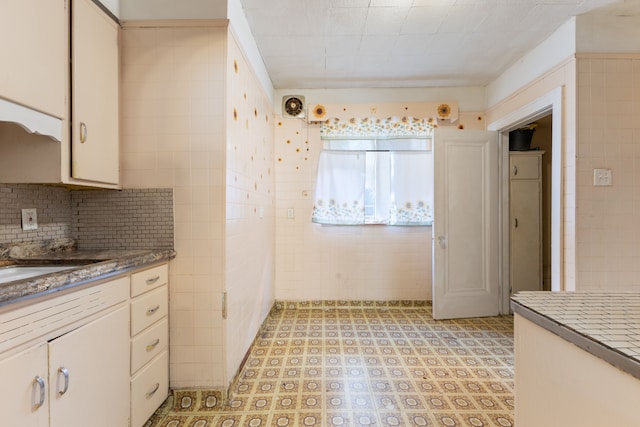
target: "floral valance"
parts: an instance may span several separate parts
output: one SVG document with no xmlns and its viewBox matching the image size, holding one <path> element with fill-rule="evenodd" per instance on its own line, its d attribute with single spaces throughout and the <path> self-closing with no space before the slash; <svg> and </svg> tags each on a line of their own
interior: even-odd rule
<svg viewBox="0 0 640 427">
<path fill-rule="evenodd" d="M 373 117 L 355 118 L 344 120 L 337 118 L 330 119 L 322 123 L 320 131 L 321 140 L 333 140 L 346 139 L 350 140 L 359 139 L 398 139 L 402 138 L 425 139 L 432 138 L 434 126 L 431 119 L 424 119 L 404 116 L 400 118 L 396 117 L 390 117 L 385 119 L 381 119 Z"/>
</svg>

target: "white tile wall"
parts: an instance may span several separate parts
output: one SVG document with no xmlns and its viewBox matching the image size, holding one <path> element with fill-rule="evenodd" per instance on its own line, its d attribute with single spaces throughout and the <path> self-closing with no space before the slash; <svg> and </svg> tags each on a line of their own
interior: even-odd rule
<svg viewBox="0 0 640 427">
<path fill-rule="evenodd" d="M 598 57 L 591 55 L 578 60 L 577 77 L 578 105 L 577 182 L 576 208 L 577 212 L 577 269 L 576 286 L 578 290 L 640 291 L 640 59 L 637 55 L 625 57 L 619 55 Z M 609 187 L 593 187 L 593 168 L 610 168 L 613 174 L 613 185 Z"/>
<path fill-rule="evenodd" d="M 276 209 L 276 300 L 431 300 L 432 257 L 431 252 L 431 227 L 345 226 L 322 226 L 311 222 L 317 166 L 321 145 L 318 124 L 308 124 L 302 120 L 277 117 L 275 139 L 277 204 Z M 345 120 L 361 112 L 379 117 L 409 114 L 406 103 L 382 103 L 373 105 L 344 103 L 333 113 Z M 484 115 L 477 113 L 461 113 L 459 121 L 453 125 L 467 129 L 485 129 Z M 412 103 L 410 113 L 417 117 L 429 117 L 428 103 L 420 110 L 420 103 Z M 289 207 L 294 209 L 295 219 L 286 218 Z"/>
<path fill-rule="evenodd" d="M 228 318 L 227 322 L 225 355 L 227 362 L 226 374 L 227 382 L 232 380 L 262 323 L 274 302 L 275 258 L 275 194 L 274 151 L 274 118 L 273 107 L 235 40 L 230 33 L 227 56 L 227 124 L 226 205 L 226 238 L 225 242 L 226 282 Z"/>
<path fill-rule="evenodd" d="M 174 28 L 169 27 L 145 28 L 126 27 L 123 32 L 122 66 L 123 104 L 123 186 L 130 188 L 174 188 L 175 248 L 178 254 L 172 264 L 170 293 L 171 349 L 171 387 L 222 386 L 224 382 L 223 338 L 220 300 L 224 285 L 224 268 L 223 264 L 225 191 L 224 186 L 225 121 L 224 117 L 225 87 L 225 57 L 226 27 Z"/>
</svg>

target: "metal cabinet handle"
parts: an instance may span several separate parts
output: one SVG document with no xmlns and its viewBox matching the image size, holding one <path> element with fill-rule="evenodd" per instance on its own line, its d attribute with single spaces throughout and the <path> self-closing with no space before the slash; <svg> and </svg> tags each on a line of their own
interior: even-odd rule
<svg viewBox="0 0 640 427">
<path fill-rule="evenodd" d="M 517 176 L 518 172 L 518 170 L 517 165 L 514 165 L 513 168 L 513 172 L 514 176 Z"/>
<path fill-rule="evenodd" d="M 149 316 L 154 314 L 159 310 L 160 306 L 158 305 L 155 306 L 155 307 L 147 309 L 146 315 L 147 314 Z"/>
<path fill-rule="evenodd" d="M 158 337 L 154 342 L 146 346 L 146 351 L 149 352 L 153 350 L 160 342 L 160 340 Z"/>
<path fill-rule="evenodd" d="M 442 236 L 442 235 L 438 237 L 438 241 L 441 248 L 444 249 L 446 248 L 446 240 L 445 236 Z"/>
<path fill-rule="evenodd" d="M 518 220 L 519 219 L 515 218 L 514 223 L 514 227 L 517 228 L 518 228 Z"/>
<path fill-rule="evenodd" d="M 146 280 L 146 284 L 149 285 L 156 283 L 160 278 L 159 274 L 158 276 L 153 277 Z"/>
<path fill-rule="evenodd" d="M 64 367 L 59 367 L 58 372 L 62 374 L 64 378 L 64 385 L 63 390 L 59 391 L 58 394 L 60 396 L 64 395 L 68 390 L 69 386 L 69 370 Z"/>
<path fill-rule="evenodd" d="M 88 132 L 86 124 L 84 122 L 80 122 L 80 126 L 79 127 L 80 133 L 79 138 L 80 136 L 80 142 L 83 143 L 86 141 Z"/>
<path fill-rule="evenodd" d="M 45 398 L 45 383 L 43 378 L 39 376 L 36 376 L 34 380 L 34 386 L 38 385 L 39 389 L 39 400 L 35 405 L 34 403 L 33 409 L 34 411 L 40 408 L 44 404 Z"/>
<path fill-rule="evenodd" d="M 156 393 L 159 388 L 160 384 L 158 383 L 156 383 L 152 391 L 151 391 L 147 393 L 146 394 L 147 399 L 151 397 Z"/>
</svg>

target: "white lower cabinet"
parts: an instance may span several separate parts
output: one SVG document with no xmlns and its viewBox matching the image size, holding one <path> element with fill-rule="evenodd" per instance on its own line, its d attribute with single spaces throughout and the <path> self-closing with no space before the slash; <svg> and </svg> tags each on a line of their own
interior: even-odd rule
<svg viewBox="0 0 640 427">
<path fill-rule="evenodd" d="M 48 382 L 48 350 L 46 342 L 36 346 L 8 358 L 0 362 L 0 377 L 3 384 L 0 388 L 0 414 L 2 414 L 3 425 L 10 426 L 33 427 L 47 426 L 49 421 Z"/>
<path fill-rule="evenodd" d="M 169 385 L 168 368 L 169 361 L 168 356 L 168 351 L 165 349 L 161 354 L 134 375 L 131 380 L 131 427 L 142 426 L 151 416 L 167 397 Z"/>
<path fill-rule="evenodd" d="M 100 318 L 50 341 L 42 343 L 0 362 L 0 377 L 2 381 L 0 407 L 4 425 L 27 427 L 79 427 L 88 425 L 100 427 L 126 426 L 128 422 L 128 342 L 128 308 L 124 306 Z"/>
<path fill-rule="evenodd" d="M 127 426 L 128 421 L 128 380 L 127 370 L 129 365 L 127 332 L 128 324 L 127 308 L 123 307 L 89 324 L 49 342 L 49 375 L 50 427 L 88 426 L 101 427 Z"/>
<path fill-rule="evenodd" d="M 165 264 L 132 274 L 131 283 L 131 427 L 140 427 L 146 422 L 167 397 L 169 392 L 168 325 L 168 268 Z"/>
<path fill-rule="evenodd" d="M 0 308 L 0 427 L 111 427 L 142 426 L 167 397 L 169 392 L 168 324 L 168 264 L 164 263 L 150 268 L 144 268 L 112 280 L 29 303 L 18 303 Z"/>
</svg>

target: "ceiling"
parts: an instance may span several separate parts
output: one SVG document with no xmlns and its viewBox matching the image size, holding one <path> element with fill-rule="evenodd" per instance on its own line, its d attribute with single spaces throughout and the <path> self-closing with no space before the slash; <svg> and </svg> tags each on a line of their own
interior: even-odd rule
<svg viewBox="0 0 640 427">
<path fill-rule="evenodd" d="M 240 0 L 275 89 L 322 89 L 326 88 L 486 86 L 527 52 L 544 40 L 571 17 L 586 13 L 632 15 L 640 13 L 640 0 L 312 0 Z"/>
</svg>

